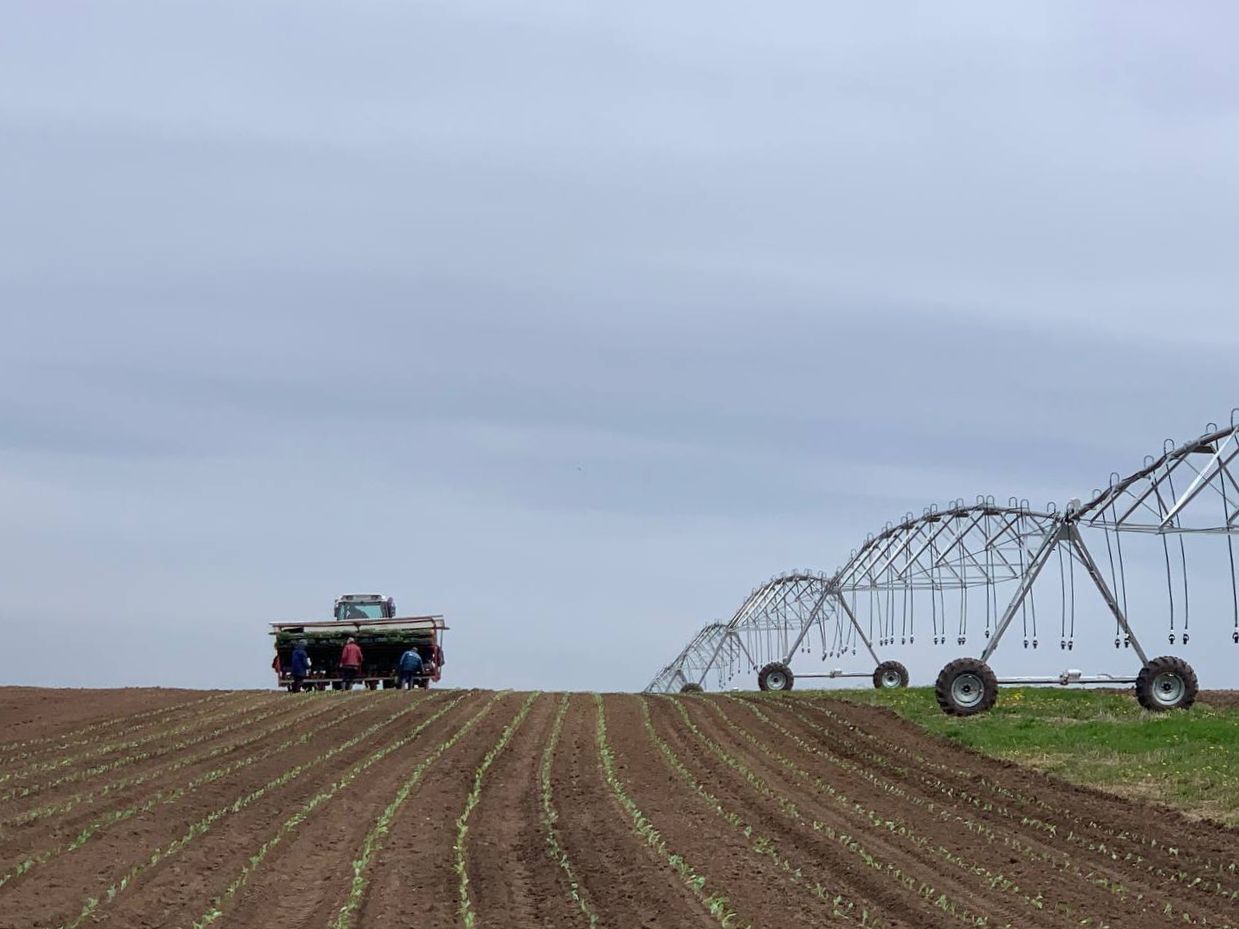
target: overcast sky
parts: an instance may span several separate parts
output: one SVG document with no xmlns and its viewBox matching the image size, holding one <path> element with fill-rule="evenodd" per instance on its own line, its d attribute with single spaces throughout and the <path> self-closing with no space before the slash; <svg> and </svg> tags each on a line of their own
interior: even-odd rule
<svg viewBox="0 0 1239 929">
<path fill-rule="evenodd" d="M 466 685 L 637 690 L 705 621 L 728 617 L 753 585 L 788 568 L 836 568 L 867 533 L 930 503 L 982 493 L 1064 502 L 1136 467 L 1169 436 L 1187 439 L 1237 406 L 1239 183 L 1238 13 L 1227 3 L 821 3 L 286 0 L 15 3 L 0 11 L 0 616 L 9 644 L 0 683 L 270 686 L 268 621 L 324 616 L 338 592 L 378 589 L 395 596 L 403 612 L 443 612 L 449 621 L 447 683 Z M 1209 685 L 1236 685 L 1227 601 L 1211 633 L 1204 618 L 1187 654 Z M 995 663 L 1009 672 L 1060 671 L 1059 656 L 1000 652 Z"/>
</svg>

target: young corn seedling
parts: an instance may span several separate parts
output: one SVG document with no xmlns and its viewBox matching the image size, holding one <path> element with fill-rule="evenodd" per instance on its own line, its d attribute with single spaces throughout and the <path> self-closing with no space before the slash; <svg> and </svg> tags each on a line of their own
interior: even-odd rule
<svg viewBox="0 0 1239 929">
<path fill-rule="evenodd" d="M 680 855 L 671 851 L 664 840 L 628 793 L 616 770 L 615 760 L 607 738 L 605 706 L 601 695 L 595 693 L 596 711 L 596 730 L 595 741 L 605 780 L 623 811 L 629 816 L 634 832 L 670 866 L 688 888 L 720 925 L 730 927 L 736 917 L 723 893 L 707 893 L 705 889 L 706 880 Z"/>
<path fill-rule="evenodd" d="M 480 801 L 485 776 L 495 760 L 503 751 L 528 714 L 538 693 L 534 692 L 527 697 L 514 718 L 505 728 L 476 770 L 472 787 L 462 812 L 457 820 L 457 834 L 454 848 L 455 856 L 455 869 L 458 876 L 458 911 L 467 929 L 472 929 L 476 923 L 476 914 L 468 887 L 469 883 L 466 854 L 466 842 L 469 818 Z"/>
<path fill-rule="evenodd" d="M 364 899 L 369 883 L 369 867 L 380 849 L 397 813 L 420 784 L 427 771 L 442 755 L 456 744 L 480 721 L 507 692 L 501 692 L 493 695 L 480 712 L 470 719 L 454 734 L 437 745 L 426 758 L 413 769 L 382 813 L 378 816 L 365 837 L 352 864 L 353 876 L 347 898 L 332 925 L 335 929 L 350 929 Z"/>
<path fill-rule="evenodd" d="M 539 772 L 539 786 L 542 812 L 541 819 L 546 835 L 547 852 L 552 861 L 556 863 L 568 880 L 569 894 L 590 927 L 598 926 L 598 918 L 576 874 L 566 849 L 562 845 L 556 827 L 559 817 L 554 801 L 552 789 L 552 771 L 555 752 L 561 736 L 563 724 L 570 702 L 570 694 L 563 694 L 542 757 Z"/>
<path fill-rule="evenodd" d="M 192 925 L 194 929 L 202 929 L 223 917 L 225 907 L 246 884 L 262 864 L 270 852 L 299 827 L 320 807 L 334 798 L 337 794 L 353 785 L 357 778 L 375 764 L 414 741 L 428 728 L 466 698 L 462 693 L 420 723 L 406 735 L 370 755 L 350 768 L 346 773 L 318 792 L 282 823 L 275 833 L 263 842 L 250 857 L 247 863 L 220 895 L 212 900 L 208 909 Z"/>
</svg>

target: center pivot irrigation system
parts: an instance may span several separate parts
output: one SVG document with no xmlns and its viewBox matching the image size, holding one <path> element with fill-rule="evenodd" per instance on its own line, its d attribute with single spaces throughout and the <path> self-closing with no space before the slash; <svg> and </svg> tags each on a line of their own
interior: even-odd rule
<svg viewBox="0 0 1239 929">
<path fill-rule="evenodd" d="M 1223 536 L 1226 548 L 1210 542 L 1217 568 L 1206 573 L 1215 582 L 1229 574 L 1229 584 L 1215 589 L 1229 600 L 1230 642 L 1239 645 L 1239 579 L 1236 575 L 1234 541 L 1239 525 L 1239 409 L 1225 429 L 1211 424 L 1207 433 L 1181 446 L 1168 441 L 1160 457 L 1147 457 L 1142 468 L 1127 477 L 1112 473 L 1109 486 L 1086 501 L 1038 511 L 1016 498 L 1001 506 L 990 496 L 922 512 L 867 538 L 834 575 L 801 570 L 778 576 L 752 591 L 728 622 L 705 625 L 646 688 L 646 692 L 700 692 L 708 680 L 723 688 L 739 674 L 755 672 L 761 690 L 789 690 L 797 678 L 870 678 L 876 688 L 907 686 L 906 666 L 881 654 L 889 648 L 925 645 L 965 647 L 981 630 L 984 644 L 978 656 L 950 660 L 936 677 L 936 697 L 945 713 L 967 716 L 993 707 L 1001 684 L 1134 684 L 1139 702 L 1151 711 L 1191 707 L 1198 689 L 1195 671 L 1179 656 L 1150 657 L 1129 622 L 1132 614 L 1152 609 L 1169 621 L 1169 645 L 1187 644 L 1191 637 L 1188 538 Z M 997 677 L 988 663 L 1004 637 L 1021 636 L 1026 650 L 1057 642 L 1061 651 L 1074 650 L 1078 600 L 1092 588 L 1100 597 L 1102 623 L 1114 622 L 1114 648 L 1130 650 L 1140 662 L 1135 676 L 1087 674 L 1073 668 L 1053 676 Z M 836 667 L 825 673 L 792 672 L 793 658 L 818 650 L 822 659 L 870 659 L 865 671 Z M 1155 549 L 1138 571 L 1128 566 L 1141 539 Z"/>
</svg>

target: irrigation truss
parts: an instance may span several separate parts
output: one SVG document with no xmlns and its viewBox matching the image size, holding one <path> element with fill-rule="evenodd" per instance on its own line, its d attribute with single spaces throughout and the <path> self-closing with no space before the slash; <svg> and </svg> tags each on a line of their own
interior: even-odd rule
<svg viewBox="0 0 1239 929">
<path fill-rule="evenodd" d="M 645 691 L 665 693 L 727 687 L 739 675 L 756 672 L 761 690 L 789 690 L 797 678 L 871 678 L 875 687 L 906 686 L 908 670 L 889 655 L 890 649 L 948 645 L 966 653 L 945 666 L 936 684 L 943 710 L 963 716 L 992 706 L 1000 683 L 1134 683 L 1141 703 L 1153 710 L 1190 706 L 1196 691 L 1195 671 L 1179 656 L 1150 657 L 1131 622 L 1136 609 L 1154 609 L 1169 625 L 1168 644 L 1185 645 L 1191 640 L 1192 590 L 1200 575 L 1229 601 L 1229 640 L 1239 645 L 1239 579 L 1236 574 L 1234 540 L 1239 531 L 1239 409 L 1224 429 L 1211 424 L 1205 434 L 1184 444 L 1166 443 L 1160 456 L 1148 456 L 1140 469 L 1124 477 L 1116 473 L 1086 500 L 1038 510 L 1016 497 L 1003 504 L 988 496 L 927 509 L 868 537 L 833 574 L 800 570 L 777 576 L 751 591 L 728 621 L 707 624 L 649 682 Z M 1082 624 L 1113 623 L 1114 648 L 1135 656 L 1136 672 L 1130 675 L 1088 674 L 1073 668 L 1054 675 L 997 680 L 988 663 L 1001 642 L 1014 636 L 1028 649 L 1074 650 L 1078 618 Z M 1192 569 L 1199 556 L 1189 557 L 1189 540 L 1222 537 L 1209 543 L 1208 570 Z M 796 657 L 815 653 L 839 665 L 825 672 L 792 667 Z M 1136 572 L 1129 567 L 1139 543 L 1155 547 Z M 1077 608 L 1090 596 L 1101 612 Z M 1150 564 L 1160 578 L 1146 590 Z M 1225 621 L 1212 611 L 1209 632 Z"/>
</svg>

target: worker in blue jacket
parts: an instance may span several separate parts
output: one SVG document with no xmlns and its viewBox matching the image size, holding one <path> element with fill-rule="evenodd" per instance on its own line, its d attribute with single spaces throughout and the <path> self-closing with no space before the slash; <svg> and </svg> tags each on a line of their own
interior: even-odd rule
<svg viewBox="0 0 1239 929">
<path fill-rule="evenodd" d="M 397 667 L 399 678 L 399 689 L 408 689 L 414 686 L 414 680 L 422 675 L 423 665 L 422 658 L 416 649 L 410 648 L 401 655 Z"/>
<path fill-rule="evenodd" d="M 307 643 L 304 639 L 298 641 L 292 654 L 291 672 L 293 681 L 292 692 L 298 692 L 302 690 L 304 680 L 308 674 L 311 664 L 310 659 L 306 650 Z"/>
</svg>

